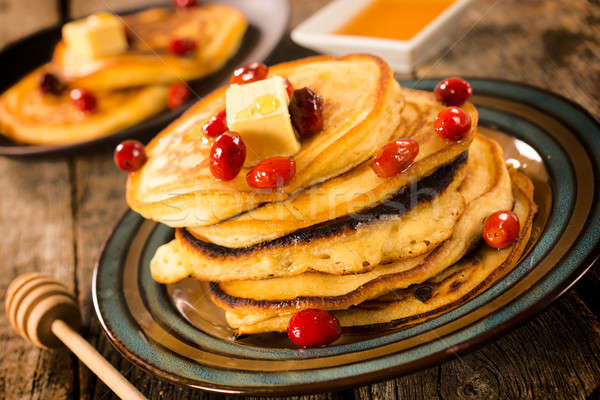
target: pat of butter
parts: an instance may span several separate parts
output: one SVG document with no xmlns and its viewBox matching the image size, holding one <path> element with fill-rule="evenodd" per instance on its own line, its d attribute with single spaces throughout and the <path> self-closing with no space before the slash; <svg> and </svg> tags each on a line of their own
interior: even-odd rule
<svg viewBox="0 0 600 400">
<path fill-rule="evenodd" d="M 298 152 L 301 147 L 292 126 L 288 108 L 289 101 L 283 77 L 275 76 L 264 80 L 242 85 L 232 84 L 226 92 L 226 108 L 228 128 L 240 134 L 246 146 L 246 159 L 245 166 L 251 166 L 264 159 L 277 156 L 290 156 Z"/>
<path fill-rule="evenodd" d="M 123 24 L 117 16 L 107 13 L 99 13 L 90 16 L 84 19 L 68 23 L 63 26 L 62 34 L 68 49 L 71 52 L 77 57 L 81 59 L 90 59 L 119 54 L 125 52 L 128 46 L 125 30 Z"/>
</svg>

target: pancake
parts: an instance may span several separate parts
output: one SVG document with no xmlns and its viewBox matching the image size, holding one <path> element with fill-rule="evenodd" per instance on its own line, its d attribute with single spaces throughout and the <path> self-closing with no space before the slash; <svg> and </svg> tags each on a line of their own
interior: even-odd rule
<svg viewBox="0 0 600 400">
<path fill-rule="evenodd" d="M 69 97 L 69 90 L 65 90 L 60 96 L 42 94 L 38 86 L 41 76 L 50 69 L 48 64 L 30 73 L 0 96 L 0 132 L 17 142 L 40 145 L 56 145 L 84 141 L 107 135 L 117 130 L 134 124 L 162 111 L 166 106 L 167 88 L 163 86 L 150 86 L 113 91 L 102 91 L 94 92 L 97 102 L 97 108 L 92 114 L 81 111 L 73 105 Z"/>
<path fill-rule="evenodd" d="M 187 229 L 195 237 L 200 240 L 231 248 L 246 247 L 278 238 L 302 229 L 355 213 L 385 201 L 407 185 L 431 174 L 441 166 L 447 164 L 469 149 L 477 124 L 477 112 L 472 104 L 466 103 L 461 107 L 470 115 L 472 122 L 472 129 L 464 139 L 458 142 L 447 141 L 435 134 L 433 126 L 434 117 L 445 107 L 436 101 L 432 93 L 407 89 L 402 89 L 406 105 L 401 115 L 401 122 L 393 137 L 398 138 L 411 138 L 419 142 L 419 153 L 415 161 L 406 171 L 391 178 L 380 178 L 373 171 L 368 163 L 363 164 L 348 173 L 305 191 L 287 200 L 277 203 L 271 203 L 218 224 L 207 226 L 191 226 Z"/>
<path fill-rule="evenodd" d="M 452 236 L 430 253 L 385 265 L 380 265 L 365 273 L 339 276 L 313 272 L 307 272 L 300 275 L 256 281 L 237 281 L 217 283 L 211 283 L 211 297 L 216 304 L 225 309 L 228 322 L 235 328 L 251 325 L 275 316 L 293 313 L 305 308 L 317 308 L 329 310 L 342 310 L 380 296 L 388 292 L 423 282 L 438 274 L 461 258 L 480 240 L 483 223 L 487 216 L 498 210 L 512 208 L 513 198 L 509 173 L 504 163 L 501 147 L 491 140 L 481 137 L 482 146 L 481 151 L 471 153 L 481 156 L 473 169 L 469 172 L 461 190 L 471 198 L 454 228 Z"/>
<path fill-rule="evenodd" d="M 450 237 L 454 226 L 464 208 L 464 199 L 457 191 L 464 178 L 467 153 L 415 184 L 403 189 L 386 202 L 355 215 L 343 217 L 331 222 L 292 233 L 281 238 L 244 248 L 227 248 L 198 240 L 184 229 L 177 229 L 175 240 L 159 248 L 150 264 L 153 278 L 160 283 L 173 283 L 190 275 L 199 280 L 218 281 L 249 279 L 261 279 L 270 277 L 295 275 L 311 270 L 334 274 L 343 274 L 361 272 L 381 263 L 403 258 L 415 257 L 428 251 Z"/>
<path fill-rule="evenodd" d="M 82 60 L 70 51 L 63 41 L 59 42 L 54 51 L 52 63 L 56 73 L 70 84 L 95 90 L 103 90 L 157 84 L 164 84 L 195 79 L 205 76 L 219 69 L 238 49 L 247 26 L 245 18 L 241 12 L 233 7 L 217 4 L 208 4 L 185 9 L 163 8 L 154 8 L 122 17 L 123 22 L 130 33 L 130 49 L 126 53 L 92 60 Z M 173 38 L 188 38 L 196 40 L 198 46 L 192 56 L 179 56 L 171 54 L 167 50 L 168 42 Z"/>
<path fill-rule="evenodd" d="M 324 130 L 303 142 L 301 150 L 295 155 L 296 175 L 283 190 L 253 190 L 246 181 L 247 168 L 243 169 L 233 181 L 218 181 L 211 175 L 208 164 L 209 151 L 213 141 L 202 134 L 202 125 L 211 117 L 225 107 L 225 88 L 216 91 L 203 99 L 156 137 L 146 148 L 148 160 L 142 168 L 130 174 L 127 186 L 127 200 L 130 207 L 147 218 L 156 220 L 173 227 L 181 227 L 213 224 L 267 202 L 283 200 L 290 193 L 346 172 L 369 158 L 394 134 L 400 123 L 400 114 L 404 104 L 402 94 L 389 66 L 378 58 L 366 55 L 352 55 L 341 58 L 322 56 L 295 61 L 270 67 L 270 75 L 286 76 L 297 89 L 306 86 L 316 91 L 323 99 Z M 348 85 L 348 81 L 360 82 L 360 85 Z"/>
<path fill-rule="evenodd" d="M 334 312 L 345 333 L 364 333 L 389 329 L 415 324 L 449 311 L 472 299 L 490 287 L 514 268 L 519 262 L 526 248 L 531 232 L 536 206 L 533 201 L 533 186 L 528 177 L 512 169 L 511 176 L 515 201 L 513 209 L 521 222 L 521 231 L 519 237 L 510 247 L 500 250 L 494 249 L 482 244 L 476 251 L 460 260 L 459 262 L 422 284 L 412 286 L 406 289 L 392 292 L 379 298 L 348 309 Z M 256 324 L 240 326 L 238 335 L 275 331 L 286 331 L 291 315 L 284 315 L 262 321 Z"/>
</svg>

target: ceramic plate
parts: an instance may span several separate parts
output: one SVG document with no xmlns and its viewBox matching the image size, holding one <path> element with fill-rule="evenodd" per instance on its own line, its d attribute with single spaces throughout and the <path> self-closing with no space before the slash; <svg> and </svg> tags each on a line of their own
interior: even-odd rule
<svg viewBox="0 0 600 400">
<path fill-rule="evenodd" d="M 190 82 L 191 89 L 201 97 L 228 82 L 233 69 L 240 65 L 255 61 L 263 61 L 272 51 L 286 32 L 290 11 L 288 2 L 277 0 L 221 0 L 217 2 L 233 5 L 242 11 L 248 20 L 249 25 L 238 53 L 218 71 L 207 77 Z M 192 99 L 177 109 L 164 111 L 144 121 L 103 137 L 83 142 L 54 146 L 39 146 L 18 144 L 0 134 L 0 155 L 26 156 L 53 155 L 92 149 L 103 144 L 114 144 L 126 138 L 136 138 L 145 139 L 150 138 L 187 109 L 197 99 Z M 48 61 L 56 44 L 60 38 L 61 26 L 55 26 L 38 32 L 14 43 L 0 51 L 0 63 L 2 70 L 0 77 L 0 93 L 5 91 L 28 72 Z M 137 9 L 120 13 L 124 14 L 141 10 Z M 157 4 L 171 6 L 171 2 Z"/>
<path fill-rule="evenodd" d="M 411 327 L 368 336 L 347 336 L 331 347 L 303 350 L 295 349 L 283 334 L 260 335 L 236 341 L 224 321 L 223 312 L 208 301 L 204 284 L 189 279 L 175 285 L 165 286 L 154 283 L 149 272 L 149 262 L 157 247 L 172 238 L 172 229 L 148 220 L 131 211 L 124 216 L 107 242 L 95 271 L 93 293 L 97 315 L 111 342 L 127 358 L 139 366 L 159 376 L 184 385 L 222 392 L 252 394 L 285 394 L 315 391 L 329 391 L 383 379 L 424 367 L 487 340 L 544 307 L 566 290 L 593 264 L 599 253 L 600 223 L 600 205 L 598 201 L 600 176 L 600 126 L 585 110 L 565 99 L 542 90 L 520 84 L 494 80 L 470 79 L 476 94 L 472 99 L 479 109 L 481 132 L 494 138 L 502 145 L 508 162 L 518 167 L 531 177 L 535 185 L 535 196 L 539 209 L 528 251 L 518 266 L 488 290 L 454 310 Z M 432 90 L 438 79 L 402 83 L 406 86 Z"/>
</svg>

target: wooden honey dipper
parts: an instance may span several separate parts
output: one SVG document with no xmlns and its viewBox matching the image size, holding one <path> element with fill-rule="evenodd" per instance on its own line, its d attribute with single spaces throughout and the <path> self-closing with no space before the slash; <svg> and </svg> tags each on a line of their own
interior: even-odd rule
<svg viewBox="0 0 600 400">
<path fill-rule="evenodd" d="M 146 399 L 146 397 L 141 393 L 128 381 L 82 337 L 77 332 L 81 324 L 81 317 L 79 309 L 73 296 L 66 287 L 50 276 L 34 273 L 19 276 L 9 286 L 6 293 L 5 310 L 11 324 L 22 337 L 40 347 L 45 348 L 53 348 L 65 345 L 116 394 L 123 399 Z"/>
</svg>

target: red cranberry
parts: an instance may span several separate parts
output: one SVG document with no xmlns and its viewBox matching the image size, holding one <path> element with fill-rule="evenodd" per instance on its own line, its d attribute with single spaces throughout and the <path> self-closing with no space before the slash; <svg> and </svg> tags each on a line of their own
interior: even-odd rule
<svg viewBox="0 0 600 400">
<path fill-rule="evenodd" d="M 59 95 L 64 91 L 65 87 L 59 79 L 54 75 L 50 73 L 44 73 L 40 78 L 39 83 L 39 87 L 41 91 L 45 94 Z"/>
<path fill-rule="evenodd" d="M 268 68 L 265 64 L 254 62 L 235 69 L 230 79 L 230 84 L 244 84 L 262 80 L 266 78 L 268 74 Z"/>
<path fill-rule="evenodd" d="M 190 95 L 190 91 L 185 83 L 175 83 L 170 86 L 168 90 L 167 97 L 167 104 L 170 109 L 175 109 L 182 105 L 189 99 Z"/>
<path fill-rule="evenodd" d="M 223 110 L 213 116 L 204 124 L 202 129 L 206 136 L 212 137 L 216 137 L 222 134 L 228 130 L 227 122 L 226 117 L 226 110 Z"/>
<path fill-rule="evenodd" d="M 261 161 L 248 172 L 246 178 L 248 185 L 255 188 L 274 188 L 281 187 L 288 183 L 294 176 L 296 172 L 296 163 L 291 157 L 273 157 Z"/>
<path fill-rule="evenodd" d="M 468 82 L 458 77 L 453 77 L 440 81 L 435 88 L 434 93 L 438 101 L 448 106 L 460 106 L 472 96 L 472 87 Z"/>
<path fill-rule="evenodd" d="M 465 111 L 457 107 L 448 107 L 438 113 L 435 119 L 434 124 L 435 131 L 442 137 L 449 140 L 457 141 L 463 139 L 464 137 L 469 131 L 471 127 L 471 118 Z"/>
<path fill-rule="evenodd" d="M 195 0 L 173 0 L 173 3 L 176 8 L 186 8 L 193 7 L 197 5 L 197 1 Z"/>
<path fill-rule="evenodd" d="M 188 55 L 196 49 L 196 41 L 192 39 L 180 38 L 178 39 L 172 39 L 169 43 L 168 48 L 170 52 L 176 55 L 181 56 Z"/>
<path fill-rule="evenodd" d="M 412 139 L 401 139 L 387 143 L 378 153 L 375 157 L 371 165 L 372 168 L 377 175 L 382 178 L 386 178 L 391 177 L 403 171 L 410 166 L 418 154 L 419 150 L 419 143 Z"/>
<path fill-rule="evenodd" d="M 246 156 L 246 148 L 244 143 L 240 136 L 233 132 L 227 132 L 217 138 L 211 147 L 209 156 L 210 162 L 210 170 L 213 176 L 219 180 L 228 181 L 234 179 L 240 171 L 244 163 Z"/>
<path fill-rule="evenodd" d="M 290 319 L 287 330 L 288 336 L 292 342 L 299 346 L 306 347 L 317 347 L 329 345 L 339 338 L 341 334 L 341 329 L 338 321 L 336 317 L 327 311 L 316 309 L 307 309 L 297 313 Z"/>
<path fill-rule="evenodd" d="M 293 85 L 291 83 L 288 78 L 284 78 L 284 84 L 289 98 L 291 98 L 292 95 L 294 91 Z"/>
<path fill-rule="evenodd" d="M 136 171 L 146 162 L 147 158 L 144 145 L 140 142 L 136 140 L 127 140 L 120 143 L 116 148 L 114 154 L 114 161 L 119 168 L 125 171 Z"/>
<path fill-rule="evenodd" d="M 323 129 L 323 112 L 322 98 L 310 89 L 306 87 L 300 89 L 294 90 L 290 101 L 289 110 L 293 125 L 301 138 L 306 138 L 314 135 Z"/>
<path fill-rule="evenodd" d="M 83 89 L 73 89 L 70 93 L 70 97 L 74 105 L 80 110 L 86 112 L 91 112 L 95 110 L 97 106 L 97 101 L 95 97 L 92 93 L 87 91 Z"/>
<path fill-rule="evenodd" d="M 488 245 L 494 248 L 500 249 L 510 246 L 517 238 L 520 231 L 520 224 L 518 216 L 514 213 L 510 211 L 497 211 L 486 219 L 483 229 L 483 237 Z"/>
</svg>

